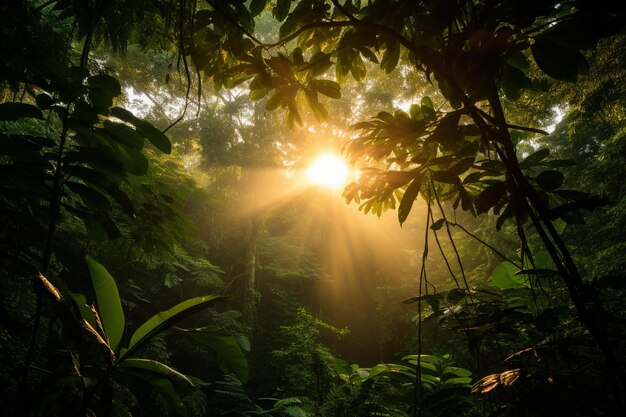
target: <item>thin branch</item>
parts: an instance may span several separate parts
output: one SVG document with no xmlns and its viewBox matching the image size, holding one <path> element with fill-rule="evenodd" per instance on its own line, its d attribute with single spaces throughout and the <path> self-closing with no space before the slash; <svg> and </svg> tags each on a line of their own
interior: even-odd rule
<svg viewBox="0 0 626 417">
<path fill-rule="evenodd" d="M 450 229 L 445 212 L 440 201 L 437 191 L 435 187 L 434 182 L 431 175 L 430 180 L 431 184 L 437 204 L 445 223 L 448 237 L 452 246 L 459 265 L 464 283 L 466 289 L 471 301 L 473 301 L 470 288 L 466 276 L 461 258 L 451 233 Z"/>
<path fill-rule="evenodd" d="M 486 242 L 470 232 L 465 228 L 459 224 L 455 222 L 451 222 L 446 220 L 445 222 L 451 226 L 458 227 L 467 234 L 471 237 L 479 242 L 483 245 L 492 250 L 493 252 L 504 260 L 512 264 L 518 268 L 518 269 L 522 270 L 524 268 L 520 264 L 510 259 L 503 254 L 492 246 L 487 243 Z"/>
<path fill-rule="evenodd" d="M 506 127 L 510 129 L 530 132 L 545 135 L 549 135 L 550 133 L 544 130 L 530 127 L 522 126 L 511 124 L 506 124 Z M 492 124 L 497 124 L 497 120 L 495 118 L 484 111 L 477 107 L 476 109 L 485 119 L 489 120 Z"/>
</svg>

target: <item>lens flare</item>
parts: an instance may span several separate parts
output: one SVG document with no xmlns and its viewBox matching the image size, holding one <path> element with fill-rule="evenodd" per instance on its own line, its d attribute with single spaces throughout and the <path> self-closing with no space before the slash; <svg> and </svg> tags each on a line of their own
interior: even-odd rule
<svg viewBox="0 0 626 417">
<path fill-rule="evenodd" d="M 315 159 L 314 161 L 307 171 L 308 180 L 312 183 L 327 188 L 338 189 L 343 187 L 347 183 L 349 172 L 346 162 L 339 156 L 331 154 L 324 154 Z"/>
</svg>

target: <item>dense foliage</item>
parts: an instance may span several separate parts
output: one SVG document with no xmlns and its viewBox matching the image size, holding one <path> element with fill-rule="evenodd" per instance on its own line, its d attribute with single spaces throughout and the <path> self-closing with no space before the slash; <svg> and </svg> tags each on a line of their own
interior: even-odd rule
<svg viewBox="0 0 626 417">
<path fill-rule="evenodd" d="M 43 416 L 497 416 L 626 416 L 625 243 L 626 56 L 623 5 L 608 1 L 372 0 L 233 0 L 225 1 L 17 0 L 0 6 L 0 404 L 6 415 Z M 327 192 L 303 187 L 299 174 L 316 152 L 341 149 L 359 173 L 342 193 L 364 213 L 355 213 Z M 381 219 L 374 223 L 363 219 L 369 212 Z"/>
</svg>

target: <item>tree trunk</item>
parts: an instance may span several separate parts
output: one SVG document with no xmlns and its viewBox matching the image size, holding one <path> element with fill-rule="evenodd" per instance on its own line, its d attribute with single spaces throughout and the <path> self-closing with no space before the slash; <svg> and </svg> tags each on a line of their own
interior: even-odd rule
<svg viewBox="0 0 626 417">
<path fill-rule="evenodd" d="M 242 314 L 243 323 L 249 328 L 251 334 L 253 328 L 256 315 L 256 307 L 258 299 L 256 288 L 257 251 L 259 236 L 263 221 L 261 214 L 252 214 L 248 220 L 246 233 L 245 268 L 245 281 L 243 299 L 243 309 Z"/>
</svg>

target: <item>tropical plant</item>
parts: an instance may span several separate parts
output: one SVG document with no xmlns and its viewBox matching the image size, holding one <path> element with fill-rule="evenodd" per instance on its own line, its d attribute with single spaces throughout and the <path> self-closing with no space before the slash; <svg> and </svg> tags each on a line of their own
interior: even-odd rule
<svg viewBox="0 0 626 417">
<path fill-rule="evenodd" d="M 414 415 L 416 402 L 423 416 L 468 415 L 474 403 L 469 394 L 472 381 L 472 372 L 462 367 L 453 366 L 451 355 L 409 355 L 402 358 L 403 364 L 378 364 L 370 368 L 361 368 L 357 365 L 349 365 L 341 360 L 337 362 L 338 372 L 344 383 L 338 396 L 335 392 L 334 396 L 344 401 L 332 401 L 333 395 L 329 398 L 324 415 L 369 416 L 369 415 L 406 416 Z M 420 388 L 415 384 L 416 377 L 421 380 Z"/>
<path fill-rule="evenodd" d="M 55 300 L 55 308 L 59 320 L 58 335 L 69 350 L 74 369 L 73 377 L 82 381 L 84 391 L 79 409 L 84 413 L 95 406 L 105 415 L 110 415 L 112 411 L 119 415 L 130 415 L 128 407 L 115 398 L 114 383 L 120 383 L 139 393 L 149 387 L 159 394 L 167 410 L 177 415 L 188 416 L 181 397 L 190 393 L 197 385 L 190 378 L 161 362 L 149 359 L 135 357 L 138 352 L 156 337 L 169 335 L 188 336 L 215 351 L 219 358 L 220 367 L 227 372 L 232 372 L 245 382 L 248 377 L 247 362 L 234 337 L 227 335 L 218 325 L 194 329 L 180 329 L 172 326 L 194 313 L 208 308 L 225 299 L 225 296 L 211 295 L 189 299 L 155 315 L 139 326 L 130 336 L 126 336 L 126 322 L 117 287 L 113 278 L 104 266 L 87 256 L 87 261 L 96 298 L 96 306 L 89 306 L 84 295 L 72 292 L 60 282 L 55 286 L 41 274 L 40 280 Z M 82 355 L 89 353 L 83 351 L 86 344 L 84 334 L 89 334 L 89 340 L 96 340 L 102 354 L 96 357 L 96 369 L 92 370 L 83 362 Z"/>
</svg>

